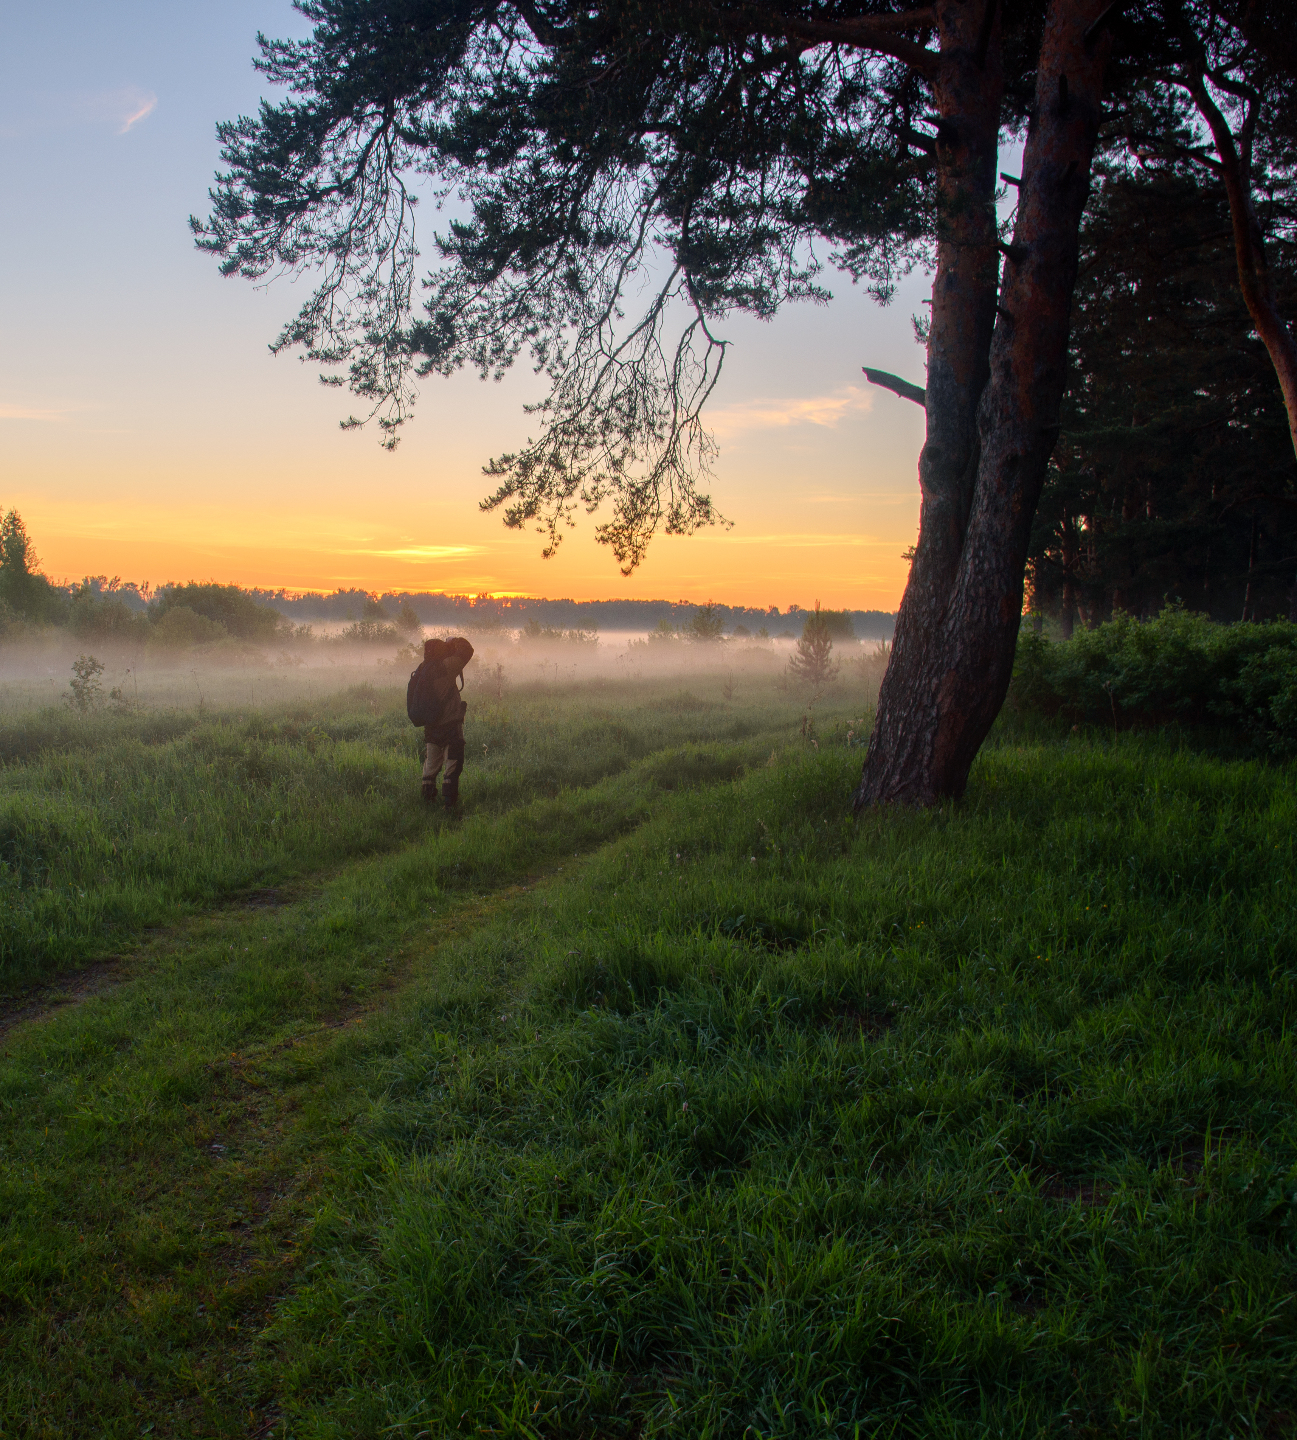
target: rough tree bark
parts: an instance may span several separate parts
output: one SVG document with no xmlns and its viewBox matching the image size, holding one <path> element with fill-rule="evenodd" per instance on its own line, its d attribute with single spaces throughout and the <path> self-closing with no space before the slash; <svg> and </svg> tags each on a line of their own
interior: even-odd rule
<svg viewBox="0 0 1297 1440">
<path fill-rule="evenodd" d="M 993 224 L 994 156 L 963 167 L 961 188 L 943 175 L 941 230 L 930 337 L 926 443 L 919 463 L 922 498 L 920 536 L 855 803 L 856 808 L 891 802 L 930 804 L 963 794 L 971 764 L 1007 694 L 1022 608 L 1024 574 L 1030 529 L 1059 425 L 1080 220 L 1089 189 L 1091 161 L 1100 119 L 1103 69 L 1110 42 L 1102 28 L 1092 29 L 1104 0 L 1050 0 L 1039 58 L 1035 108 L 1028 132 L 1013 243 L 1007 249 L 998 307 L 985 258 L 985 225 Z M 977 72 L 975 48 L 955 74 L 968 77 L 968 93 L 949 97 L 951 134 L 980 136 L 997 75 L 988 48 L 985 69 Z M 982 338 L 988 291 L 994 331 Z M 952 23 L 952 44 L 967 45 L 970 36 Z M 967 408 L 977 403 L 975 431 Z"/>
<path fill-rule="evenodd" d="M 937 7 L 943 65 L 932 92 L 939 119 L 936 138 L 938 238 L 925 393 L 927 436 L 918 462 L 921 497 L 920 531 L 906 595 L 911 610 L 927 615 L 940 612 L 953 588 L 971 505 L 978 457 L 977 407 L 989 376 L 989 348 L 994 326 L 999 267 L 994 197 L 1003 88 L 998 5 L 992 0 L 982 6 L 951 0 Z M 915 626 L 899 624 L 889 672 L 906 663 L 903 653 L 913 648 Z"/>
</svg>

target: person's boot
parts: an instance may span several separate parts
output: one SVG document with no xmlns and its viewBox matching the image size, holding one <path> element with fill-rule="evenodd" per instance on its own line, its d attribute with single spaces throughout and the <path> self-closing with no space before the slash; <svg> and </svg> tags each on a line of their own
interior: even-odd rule
<svg viewBox="0 0 1297 1440">
<path fill-rule="evenodd" d="M 443 787 L 443 802 L 448 812 L 454 812 L 458 810 L 459 801 L 457 780 L 453 781 L 448 780 Z"/>
<path fill-rule="evenodd" d="M 436 779 L 425 779 L 422 780 L 422 798 L 425 804 L 434 805 L 438 797 L 438 791 Z"/>
</svg>

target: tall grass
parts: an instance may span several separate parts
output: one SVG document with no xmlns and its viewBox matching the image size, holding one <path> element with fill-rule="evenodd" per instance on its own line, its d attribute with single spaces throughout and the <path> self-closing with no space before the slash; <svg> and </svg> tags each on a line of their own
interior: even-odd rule
<svg viewBox="0 0 1297 1440">
<path fill-rule="evenodd" d="M 1291 766 L 1217 760 L 1148 735 L 1042 738 L 1006 731 L 976 764 L 965 801 L 933 812 L 846 815 L 860 757 L 842 711 L 803 730 L 792 699 L 728 707 L 708 693 L 653 687 L 620 708 L 588 693 L 483 711 L 478 803 L 457 826 L 426 818 L 344 861 L 335 835 L 274 910 L 225 906 L 138 948 L 119 987 L 0 1039 L 0 1433 L 554 1436 L 1281 1436 L 1297 1414 L 1297 1070 L 1290 1041 L 1297 998 L 1297 927 L 1291 906 L 1297 790 Z M 104 737 L 107 777 L 136 744 L 165 749 L 231 731 L 279 784 L 305 744 L 271 737 L 291 716 L 196 721 L 170 737 Z M 413 790 L 407 735 L 368 698 L 340 705 L 329 732 Z M 7 779 L 62 762 L 73 742 L 12 765 Z"/>
<path fill-rule="evenodd" d="M 1100 748 L 1001 750 L 978 764 L 967 805 L 937 813 L 842 819 L 855 765 L 841 753 L 809 756 L 677 799 L 551 898 L 462 940 L 453 969 L 511 980 L 424 992 L 371 1068 L 368 1113 L 353 1142 L 353 1186 L 317 1234 L 313 1278 L 282 1310 L 273 1334 L 291 1358 L 290 1403 L 298 1434 L 809 1435 L 1279 1434 L 1297 1399 L 1297 1335 L 1291 1297 L 1297 1273 L 1297 1071 L 1289 1038 L 1297 992 L 1297 927 L 1285 896 L 1293 875 L 1294 788 L 1288 775 L 1206 761 L 1143 742 Z"/>
<path fill-rule="evenodd" d="M 0 724 L 0 994 L 95 956 L 113 953 L 140 931 L 249 889 L 282 884 L 354 858 L 409 844 L 446 820 L 418 804 L 422 738 L 404 714 L 403 689 L 364 684 L 317 704 L 219 712 L 168 710 L 84 715 L 53 708 Z M 478 694 L 468 716 L 469 768 L 463 794 L 471 809 L 497 812 L 570 786 L 586 786 L 682 740 L 744 740 L 763 743 L 788 733 L 800 712 L 797 697 L 778 697 L 768 682 L 731 704 L 682 691 L 676 683 L 619 686 L 584 693 L 582 704 L 537 690 L 501 702 Z"/>
</svg>

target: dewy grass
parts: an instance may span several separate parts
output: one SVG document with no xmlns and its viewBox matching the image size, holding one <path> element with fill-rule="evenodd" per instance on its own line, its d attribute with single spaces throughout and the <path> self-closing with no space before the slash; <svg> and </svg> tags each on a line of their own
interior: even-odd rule
<svg viewBox="0 0 1297 1440">
<path fill-rule="evenodd" d="M 427 825 L 300 887 L 280 909 L 199 916 L 149 942 L 118 987 L 0 1038 L 0 1434 L 545 1435 L 1275 1435 L 1290 1433 L 1297 1415 L 1297 1128 L 1291 1030 L 1297 988 L 1292 769 L 1208 760 L 1148 738 L 1001 741 L 981 758 L 960 806 L 846 819 L 859 761 L 822 720 L 816 750 L 790 702 L 744 718 L 661 694 L 606 722 L 579 696 L 548 711 L 556 735 L 585 735 L 577 785 L 546 776 L 543 746 L 458 826 Z M 626 727 L 618 761 L 598 757 L 607 724 Z"/>
<path fill-rule="evenodd" d="M 600 844 L 644 821 L 653 790 L 636 771 L 497 815 L 472 816 L 403 853 L 354 865 L 309 897 L 277 909 L 225 912 L 156 941 L 136 960 L 136 974 L 107 993 L 0 1037 L 0 1433 L 136 1435 L 142 1412 L 165 1418 L 165 1433 L 245 1433 L 248 1402 L 257 1398 L 255 1337 L 296 1257 L 296 1244 L 343 1127 L 358 1105 L 357 1027 L 407 968 L 444 975 L 450 989 L 464 984 L 463 971 L 441 971 L 437 944 L 457 927 L 478 923 L 490 905 L 482 890 L 511 890 L 534 869 Z"/>
<path fill-rule="evenodd" d="M 285 1398 L 299 1435 L 472 1432 L 531 1434 L 1227 1434 L 1289 1426 L 1294 1397 L 1294 1064 L 1288 1037 L 1293 1003 L 1292 782 L 1272 772 L 1214 765 L 1131 743 L 1109 752 L 1003 751 L 980 764 L 967 806 L 939 814 L 870 816 L 854 831 L 842 818 L 855 765 L 834 754 L 682 798 L 531 912 L 495 921 L 461 943 L 466 973 L 510 965 L 527 979 L 468 1006 L 434 988 L 410 1011 L 396 1053 L 374 1058 L 370 1110 L 352 1145 L 353 1189 L 315 1240 L 321 1264 L 271 1327 L 288 1360 Z"/>
<path fill-rule="evenodd" d="M 348 860 L 414 842 L 443 819 L 410 802 L 418 795 L 421 735 L 405 719 L 402 692 L 361 685 L 317 708 L 210 715 L 166 711 L 82 717 L 54 709 L 0 728 L 0 996 L 94 957 L 113 953 L 140 931 L 247 889 L 277 885 Z M 797 702 L 764 695 L 744 706 L 708 702 L 702 713 L 682 712 L 671 703 L 679 687 L 624 686 L 581 705 L 534 693 L 508 703 L 477 699 L 471 715 L 470 791 L 477 811 L 506 809 L 568 786 L 587 786 L 673 744 L 700 739 L 751 740 L 785 734 Z"/>
</svg>

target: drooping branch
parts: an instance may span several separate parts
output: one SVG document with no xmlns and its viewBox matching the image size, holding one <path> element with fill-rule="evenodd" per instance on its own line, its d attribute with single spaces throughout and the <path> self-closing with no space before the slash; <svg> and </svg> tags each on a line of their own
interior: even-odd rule
<svg viewBox="0 0 1297 1440">
<path fill-rule="evenodd" d="M 545 557 L 554 554 L 578 504 L 590 513 L 611 501 L 612 518 L 596 528 L 597 539 L 611 548 L 625 575 L 641 564 L 651 537 L 659 529 L 685 535 L 704 525 L 724 522 L 696 482 L 708 473 L 714 446 L 701 424 L 701 412 L 718 379 L 726 345 L 711 334 L 700 312 L 682 328 L 673 347 L 664 344 L 664 331 L 672 304 L 689 303 L 686 282 L 677 266 L 657 290 L 642 319 L 625 336 L 617 336 L 615 302 L 598 306 L 553 371 L 554 389 L 530 411 L 544 418 L 542 434 L 519 451 L 493 460 L 484 472 L 502 483 L 480 505 L 484 511 L 503 507 L 505 523 L 515 529 L 534 522 L 546 536 Z"/>
<path fill-rule="evenodd" d="M 291 97 L 222 129 L 224 162 L 208 222 L 194 222 L 198 239 L 232 274 L 315 273 L 319 284 L 277 342 L 337 370 L 326 383 L 351 385 L 391 446 L 413 407 L 417 380 L 468 366 L 496 378 L 525 355 L 550 383 L 533 442 L 493 462 L 494 495 L 507 524 L 538 523 L 551 552 L 579 507 L 612 511 L 596 531 L 626 569 L 638 563 L 655 528 L 685 531 L 717 519 L 702 485 L 712 447 L 700 415 L 726 353 L 718 323 L 736 310 L 768 317 L 791 298 L 823 299 L 817 244 L 829 244 L 834 262 L 886 301 L 899 276 L 942 244 L 963 248 L 970 221 L 948 178 L 965 168 L 963 140 L 920 123 L 942 85 L 997 96 L 1005 5 L 989 0 L 849 15 L 798 0 L 587 8 L 566 0 L 509 0 L 448 10 L 433 0 L 408 0 L 413 30 L 394 29 L 382 0 L 327 0 L 306 8 L 317 24 L 309 41 L 263 42 L 262 71 Z M 434 199 L 457 207 L 418 304 L 412 206 L 430 181 Z M 995 103 L 975 122 L 992 136 L 976 153 L 994 151 Z M 662 274 L 671 273 L 670 296 L 653 298 Z M 925 390 L 895 390 L 922 405 Z"/>
</svg>

